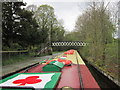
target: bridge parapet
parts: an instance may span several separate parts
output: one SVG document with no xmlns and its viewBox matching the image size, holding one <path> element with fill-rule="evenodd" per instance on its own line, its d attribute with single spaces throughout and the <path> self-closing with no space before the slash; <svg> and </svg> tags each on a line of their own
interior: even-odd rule
<svg viewBox="0 0 120 90">
<path fill-rule="evenodd" d="M 77 47 L 82 46 L 86 46 L 87 44 L 87 43 L 80 41 L 52 41 L 51 44 L 51 46 L 54 46 L 52 47 L 57 46 L 76 46 Z"/>
</svg>

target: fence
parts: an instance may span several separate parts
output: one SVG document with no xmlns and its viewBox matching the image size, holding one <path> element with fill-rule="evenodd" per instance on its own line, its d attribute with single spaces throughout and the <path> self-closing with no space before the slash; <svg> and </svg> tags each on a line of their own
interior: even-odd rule
<svg viewBox="0 0 120 90">
<path fill-rule="evenodd" d="M 24 55 L 28 54 L 28 51 L 26 50 L 22 50 L 24 51 L 0 51 L 0 52 L 2 55 L 2 60 L 10 59 L 12 57 L 20 55 Z"/>
</svg>

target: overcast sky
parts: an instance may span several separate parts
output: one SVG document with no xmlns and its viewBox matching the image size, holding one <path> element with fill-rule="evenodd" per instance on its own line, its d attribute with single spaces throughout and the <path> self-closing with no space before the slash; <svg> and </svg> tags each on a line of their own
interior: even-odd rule
<svg viewBox="0 0 120 90">
<path fill-rule="evenodd" d="M 56 1 L 52 0 L 53 1 L 47 0 L 42 1 L 40 0 L 22 0 L 27 3 L 27 6 L 33 4 L 38 6 L 43 4 L 47 4 L 53 7 L 55 11 L 55 14 L 58 20 L 61 19 L 63 20 L 65 29 L 68 31 L 72 31 L 74 29 L 75 23 L 78 17 L 83 11 L 84 10 L 85 10 L 87 6 L 85 2 L 76 2 L 72 1 L 70 2 L 66 2 L 59 0 L 54 0 Z"/>
<path fill-rule="evenodd" d="M 31 5 L 33 4 L 39 6 L 43 4 L 47 4 L 53 7 L 55 11 L 55 15 L 56 15 L 58 20 L 61 19 L 64 21 L 64 26 L 67 31 L 72 31 L 74 29 L 75 23 L 79 15 L 81 15 L 84 11 L 85 10 L 86 10 L 88 6 L 87 2 L 95 1 L 99 1 L 97 0 L 22 0 L 27 3 L 27 7 L 29 5 Z M 110 2 L 112 0 L 105 0 Z M 115 0 L 113 1 L 118 1 L 116 0 Z M 100 1 L 102 0 L 98 0 Z"/>
</svg>

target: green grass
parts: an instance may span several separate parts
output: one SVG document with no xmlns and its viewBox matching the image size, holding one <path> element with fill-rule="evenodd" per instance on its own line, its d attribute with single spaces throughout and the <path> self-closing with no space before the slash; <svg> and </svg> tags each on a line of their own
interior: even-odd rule
<svg viewBox="0 0 120 90">
<path fill-rule="evenodd" d="M 7 59 L 3 60 L 2 59 L 2 64 L 3 66 L 15 63 L 20 62 L 26 60 L 27 60 L 32 57 L 29 55 L 19 55 L 17 56 L 13 56 Z"/>
<path fill-rule="evenodd" d="M 120 61 L 118 57 L 118 51 L 119 53 L 118 48 L 118 42 L 115 42 L 107 44 L 105 54 L 105 61 L 103 65 L 103 61 L 101 57 L 101 54 L 98 53 L 100 49 L 99 48 L 97 52 L 96 50 L 97 54 L 97 57 L 95 61 L 93 60 L 94 56 L 94 52 L 88 52 L 93 49 L 90 48 L 92 47 L 85 47 L 81 49 L 81 53 L 84 58 L 90 62 L 103 71 L 107 74 L 108 74 L 113 77 L 115 78 L 113 79 L 118 79 L 118 69 L 120 69 L 118 66 L 118 65 Z"/>
<path fill-rule="evenodd" d="M 66 51 L 64 51 L 55 51 L 51 54 L 62 53 Z"/>
<path fill-rule="evenodd" d="M 2 61 L 2 66 L 8 65 L 11 64 L 15 64 L 15 63 L 27 60 L 30 58 L 35 56 L 35 54 L 36 53 L 32 52 L 30 53 L 28 54 L 30 55 L 20 55 L 14 56 L 10 56 L 10 58 L 6 56 L 7 58 L 3 60 Z M 40 55 L 40 57 L 43 56 L 47 56 L 49 54 L 44 54 Z M 65 51 L 61 51 L 59 52 L 53 52 L 53 54 L 63 52 Z"/>
</svg>

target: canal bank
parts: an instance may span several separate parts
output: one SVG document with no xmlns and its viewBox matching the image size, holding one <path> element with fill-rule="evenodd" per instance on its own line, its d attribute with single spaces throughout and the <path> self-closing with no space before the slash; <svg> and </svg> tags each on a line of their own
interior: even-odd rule
<svg viewBox="0 0 120 90">
<path fill-rule="evenodd" d="M 100 88 L 104 89 L 109 88 L 109 90 L 115 88 L 120 88 L 116 83 L 115 85 L 115 82 L 111 80 L 109 76 L 105 75 L 105 73 L 104 73 L 97 68 L 93 65 L 92 64 L 87 62 L 87 60 L 84 60 L 84 61 L 89 69 L 91 73 L 97 82 L 100 87 Z"/>
</svg>

